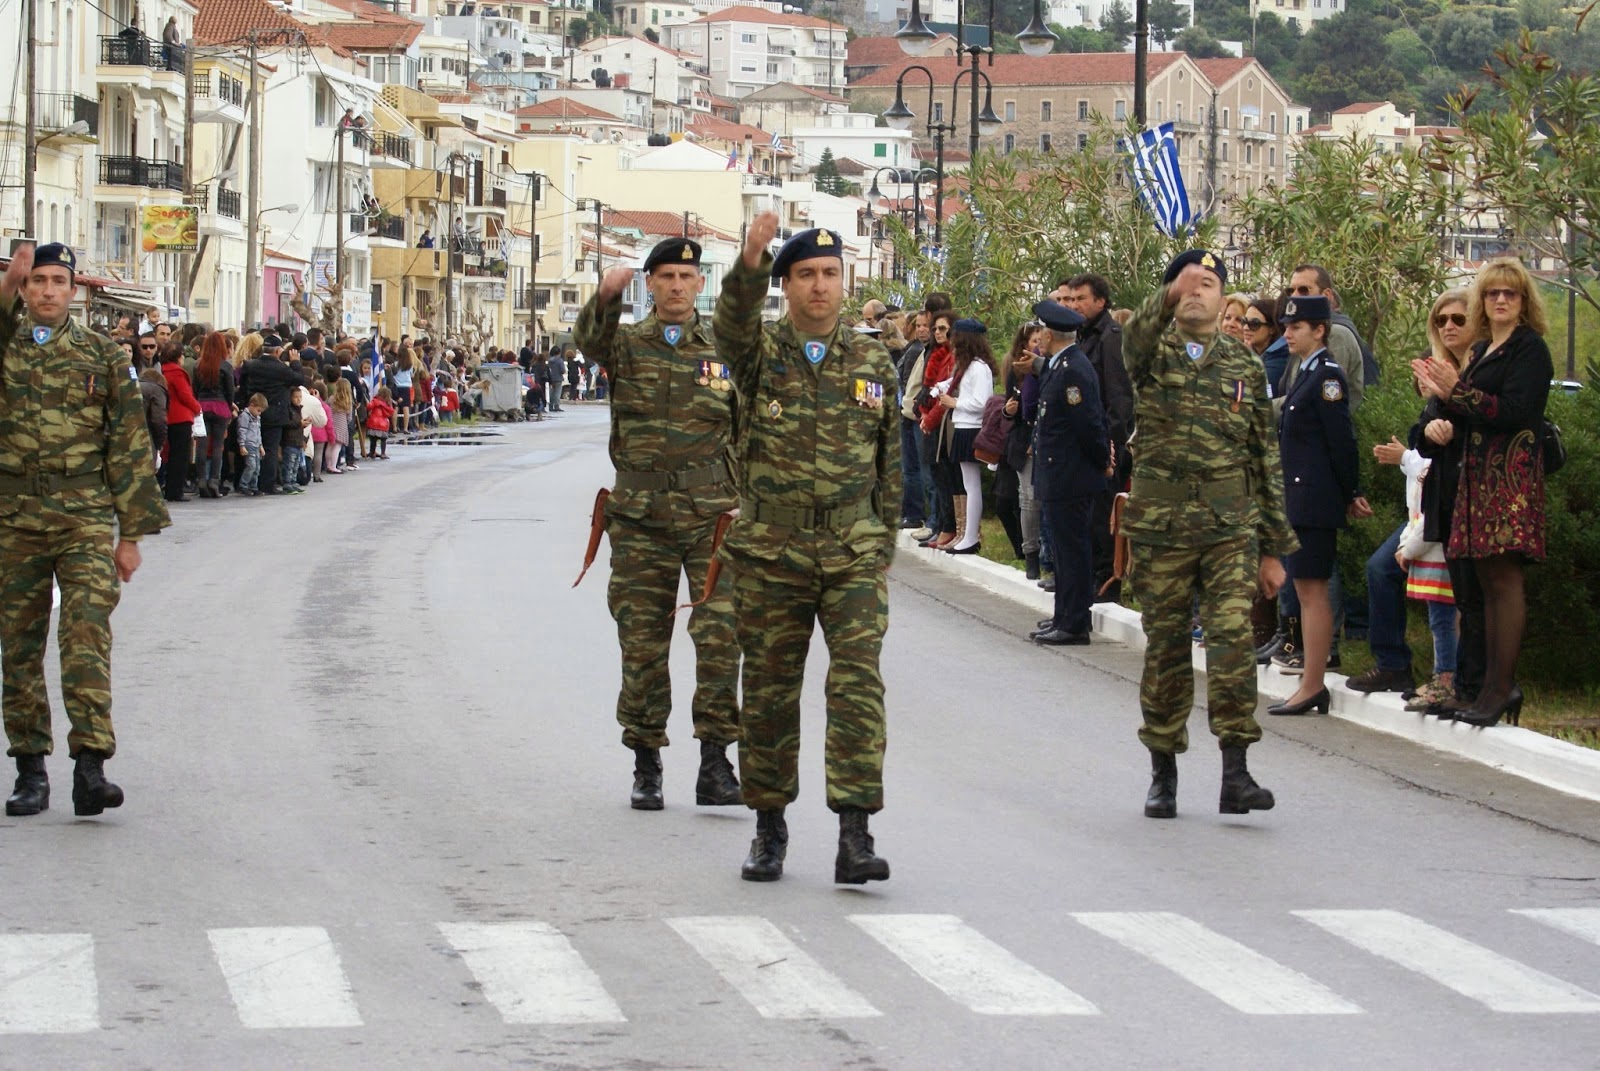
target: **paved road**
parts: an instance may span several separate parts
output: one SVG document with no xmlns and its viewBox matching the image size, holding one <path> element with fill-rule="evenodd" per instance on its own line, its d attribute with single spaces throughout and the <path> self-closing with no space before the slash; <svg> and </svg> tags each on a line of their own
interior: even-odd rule
<svg viewBox="0 0 1600 1071">
<path fill-rule="evenodd" d="M 1340 722 L 1278 724 L 1251 760 L 1280 807 L 1242 820 L 1215 814 L 1218 758 L 1207 737 L 1182 763 L 1181 819 L 1159 824 L 1140 817 L 1147 764 L 1135 739 L 1137 658 L 1121 647 L 1036 651 L 1020 639 L 1031 615 L 906 560 L 895 567 L 886 666 L 892 714 L 888 808 L 873 826 L 895 878 L 864 890 L 831 886 L 835 826 L 821 804 L 820 688 L 807 689 L 804 782 L 785 880 L 765 887 L 736 878 L 753 824 L 746 812 L 692 807 L 695 753 L 684 716 L 666 758 L 668 810 L 644 815 L 627 809 L 630 763 L 611 717 L 618 670 L 601 568 L 573 592 L 593 489 L 607 478 L 603 410 L 577 407 L 560 419 L 509 428 L 492 446 L 408 448 L 296 500 L 193 502 L 148 552 L 118 614 L 117 718 L 124 751 L 111 766 L 130 803 L 98 821 L 72 819 L 66 758 L 52 759 L 57 808 L 38 818 L 0 821 L 0 1068 L 832 1068 L 1597 1067 L 1600 1035 L 1600 809 Z M 677 660 L 679 704 L 689 695 L 688 658 Z"/>
</svg>

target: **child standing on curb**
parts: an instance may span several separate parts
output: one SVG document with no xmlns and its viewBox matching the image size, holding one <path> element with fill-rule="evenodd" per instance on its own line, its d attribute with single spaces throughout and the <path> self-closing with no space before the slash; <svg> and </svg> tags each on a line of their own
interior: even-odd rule
<svg viewBox="0 0 1600 1071">
<path fill-rule="evenodd" d="M 239 482 L 239 492 L 252 498 L 260 494 L 258 487 L 261 459 L 264 455 L 261 434 L 261 415 L 267 406 L 267 401 L 263 394 L 255 393 L 250 398 L 246 409 L 240 412 L 237 419 L 237 437 L 242 458 L 242 470 Z"/>
<path fill-rule="evenodd" d="M 367 436 L 367 449 L 366 458 L 387 459 L 387 441 L 392 419 L 396 411 L 391 399 L 391 394 L 388 386 L 379 386 L 375 396 L 369 401 L 366 426 Z"/>
</svg>

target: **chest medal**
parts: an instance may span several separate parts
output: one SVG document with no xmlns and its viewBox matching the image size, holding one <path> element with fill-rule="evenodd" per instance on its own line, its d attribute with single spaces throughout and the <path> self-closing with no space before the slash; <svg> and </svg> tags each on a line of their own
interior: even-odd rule
<svg viewBox="0 0 1600 1071">
<path fill-rule="evenodd" d="M 778 400 L 774 399 L 769 402 L 767 407 L 767 411 L 771 419 L 776 420 L 780 418 L 784 409 Z"/>
<path fill-rule="evenodd" d="M 858 378 L 854 380 L 853 391 L 854 399 L 858 405 L 871 409 L 879 409 L 883 408 L 884 388 L 882 384 L 866 379 Z"/>
<path fill-rule="evenodd" d="M 716 390 L 725 392 L 731 390 L 731 383 L 729 379 L 727 365 L 722 363 L 706 361 L 700 361 L 700 373 L 695 381 L 702 386 L 709 386 Z"/>
<path fill-rule="evenodd" d="M 32 330 L 32 338 L 36 345 L 43 345 L 50 340 L 52 333 L 52 329 L 47 326 L 41 325 L 35 325 Z"/>
<path fill-rule="evenodd" d="M 814 365 L 820 363 L 826 354 L 826 345 L 817 339 L 805 343 L 803 349 L 807 360 Z"/>
<path fill-rule="evenodd" d="M 1192 342 L 1186 343 L 1186 352 L 1188 357 L 1192 360 L 1196 361 L 1202 358 L 1205 352 L 1205 348 L 1203 344 Z"/>
<path fill-rule="evenodd" d="M 663 334 L 666 341 L 671 346 L 676 347 L 682 337 L 682 326 L 674 324 L 665 326 Z"/>
</svg>

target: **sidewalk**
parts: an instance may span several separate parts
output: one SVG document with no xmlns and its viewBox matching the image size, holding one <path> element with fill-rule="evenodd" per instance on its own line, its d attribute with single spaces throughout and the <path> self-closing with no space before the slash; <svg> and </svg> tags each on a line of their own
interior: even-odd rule
<svg viewBox="0 0 1600 1071">
<path fill-rule="evenodd" d="M 1399 693 L 1366 694 L 1346 687 L 1346 677 L 1331 672 L 1326 676 L 1332 698 L 1331 715 L 1461 757 L 1575 796 L 1600 802 L 1600 752 L 1524 729 L 1503 725 L 1485 729 L 1405 711 Z M 958 556 L 925 550 L 901 532 L 898 554 L 910 556 L 1047 617 L 1053 610 L 1053 597 L 1016 569 L 975 556 Z M 1097 604 L 1093 609 L 1093 630 L 1097 641 L 1109 639 L 1141 650 L 1146 644 L 1139 613 L 1115 604 Z M 1258 668 L 1259 694 L 1272 700 L 1287 698 L 1296 687 L 1296 678 L 1283 676 L 1270 667 Z M 1196 644 L 1193 660 L 1197 673 L 1205 673 L 1205 650 Z"/>
</svg>

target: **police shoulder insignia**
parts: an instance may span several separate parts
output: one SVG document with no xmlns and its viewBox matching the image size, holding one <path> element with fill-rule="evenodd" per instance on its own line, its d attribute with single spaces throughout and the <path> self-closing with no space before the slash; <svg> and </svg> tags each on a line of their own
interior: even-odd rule
<svg viewBox="0 0 1600 1071">
<path fill-rule="evenodd" d="M 1195 342 L 1186 343 L 1186 353 L 1191 360 L 1199 360 L 1204 356 L 1205 348 L 1203 344 Z"/>
<path fill-rule="evenodd" d="M 826 345 L 817 339 L 805 343 L 803 348 L 806 358 L 813 364 L 817 364 L 822 361 L 826 353 Z"/>
<path fill-rule="evenodd" d="M 50 327 L 42 325 L 35 325 L 32 330 L 32 338 L 35 344 L 42 345 L 49 341 L 52 332 Z"/>
<path fill-rule="evenodd" d="M 1068 386 L 1066 389 L 1066 399 L 1069 405 L 1076 405 L 1080 404 L 1082 400 L 1082 396 L 1080 388 L 1076 386 Z"/>
<path fill-rule="evenodd" d="M 1341 401 L 1344 397 L 1343 385 L 1336 379 L 1331 378 L 1324 381 L 1322 385 L 1322 396 L 1324 400 L 1331 402 Z"/>
</svg>

